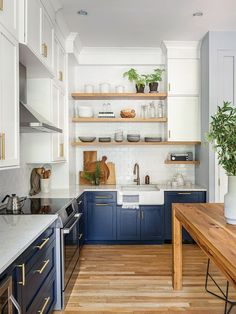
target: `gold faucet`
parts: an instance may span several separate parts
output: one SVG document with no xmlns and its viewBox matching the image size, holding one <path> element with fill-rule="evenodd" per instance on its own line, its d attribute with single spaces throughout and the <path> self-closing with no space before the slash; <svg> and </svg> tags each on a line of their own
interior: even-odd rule
<svg viewBox="0 0 236 314">
<path fill-rule="evenodd" d="M 139 184 L 140 186 L 140 177 L 139 168 L 139 164 L 137 163 L 135 163 L 133 173 L 135 176 L 137 173 L 137 178 L 133 180 L 135 181 L 133 182 L 136 182 L 138 186 Z"/>
</svg>

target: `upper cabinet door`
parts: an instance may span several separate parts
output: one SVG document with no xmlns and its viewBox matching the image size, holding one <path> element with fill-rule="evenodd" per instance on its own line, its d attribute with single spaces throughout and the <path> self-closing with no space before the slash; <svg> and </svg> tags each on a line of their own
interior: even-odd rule
<svg viewBox="0 0 236 314">
<path fill-rule="evenodd" d="M 26 9 L 27 13 L 25 36 L 26 36 L 25 41 L 26 43 L 35 54 L 40 55 L 41 53 L 41 32 L 42 8 L 40 3 L 39 0 L 27 0 L 27 4 Z"/>
<path fill-rule="evenodd" d="M 61 81 L 63 85 L 65 81 L 65 52 L 61 46 L 59 44 L 58 55 L 58 77 L 59 81 Z"/>
<path fill-rule="evenodd" d="M 13 36 L 6 35 L 5 31 L 0 28 L 0 69 L 1 67 L 0 76 L 0 108 L 1 112 L 0 121 L 0 167 L 4 167 L 19 166 L 19 95 L 18 91 L 19 81 L 19 69 L 18 42 Z"/>
<path fill-rule="evenodd" d="M 169 95 L 199 95 L 199 59 L 168 59 L 168 89 Z"/>
<path fill-rule="evenodd" d="M 19 0 L 0 0 L 0 23 L 2 23 L 2 24 L 14 37 L 18 38 L 18 4 Z"/>
<path fill-rule="evenodd" d="M 200 141 L 200 114 L 199 97 L 169 97 L 168 100 L 168 141 Z"/>
<path fill-rule="evenodd" d="M 42 13 L 42 38 L 41 49 L 41 53 L 45 61 L 45 62 L 49 68 L 53 69 L 53 55 L 54 35 L 54 29 L 50 19 L 47 14 L 45 10 L 43 10 Z"/>
</svg>

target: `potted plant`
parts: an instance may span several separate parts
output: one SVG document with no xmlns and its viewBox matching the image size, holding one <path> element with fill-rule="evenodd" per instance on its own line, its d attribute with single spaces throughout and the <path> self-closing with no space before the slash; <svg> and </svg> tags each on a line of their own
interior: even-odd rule
<svg viewBox="0 0 236 314">
<path fill-rule="evenodd" d="M 158 90 L 159 82 L 162 81 L 162 73 L 166 70 L 157 68 L 158 69 L 154 69 L 154 72 L 150 74 L 146 75 L 145 74 L 146 82 L 149 86 L 150 91 L 148 92 L 153 93 L 158 93 Z"/>
<path fill-rule="evenodd" d="M 139 74 L 138 74 L 136 69 L 132 68 L 131 69 L 123 74 L 123 77 L 128 77 L 128 80 L 131 82 L 135 82 L 136 86 L 136 92 L 139 93 L 144 93 L 144 91 L 146 83 L 145 75 Z"/>
<path fill-rule="evenodd" d="M 85 171 L 83 175 L 84 179 L 85 179 L 91 183 L 91 184 L 98 185 L 100 184 L 101 175 L 101 171 L 100 166 L 98 160 L 96 163 L 96 167 L 95 172 L 89 172 Z"/>
<path fill-rule="evenodd" d="M 228 192 L 224 198 L 224 202 L 225 206 L 224 213 L 226 220 L 229 224 L 236 224 L 236 108 L 232 106 L 230 102 L 224 102 L 223 106 L 219 107 L 215 115 L 211 117 L 212 119 L 210 126 L 210 131 L 207 135 L 208 141 L 212 143 L 217 152 L 219 164 L 223 167 L 226 172 L 228 176 Z"/>
</svg>

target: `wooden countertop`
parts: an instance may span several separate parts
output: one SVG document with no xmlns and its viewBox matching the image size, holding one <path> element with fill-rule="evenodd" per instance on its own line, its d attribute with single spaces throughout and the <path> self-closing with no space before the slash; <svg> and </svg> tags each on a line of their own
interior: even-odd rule
<svg viewBox="0 0 236 314">
<path fill-rule="evenodd" d="M 236 226 L 227 224 L 224 215 L 224 204 L 209 203 L 204 204 L 173 204 L 173 285 L 174 289 L 178 290 L 182 288 L 182 234 L 181 230 L 182 226 L 187 230 L 199 246 L 216 265 L 231 283 L 236 287 Z"/>
</svg>

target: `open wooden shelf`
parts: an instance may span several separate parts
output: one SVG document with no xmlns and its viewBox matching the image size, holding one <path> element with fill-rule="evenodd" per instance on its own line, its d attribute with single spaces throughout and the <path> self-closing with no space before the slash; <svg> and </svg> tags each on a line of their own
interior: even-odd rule
<svg viewBox="0 0 236 314">
<path fill-rule="evenodd" d="M 96 141 L 92 142 L 87 142 L 75 141 L 77 142 L 72 142 L 72 146 L 76 147 L 76 146 L 80 147 L 93 146 L 156 146 L 179 145 L 199 145 L 202 143 L 197 141 L 185 142 L 173 142 L 169 141 L 155 142 L 142 142 L 144 141 L 136 142 L 130 142 L 126 141 L 120 142 L 113 142 L 115 141 L 109 142 L 100 142 Z"/>
<path fill-rule="evenodd" d="M 90 100 L 95 99 L 93 100 L 102 99 L 163 99 L 167 98 L 167 93 L 163 92 L 155 93 L 84 93 L 76 92 L 78 93 L 73 93 L 71 94 L 72 98 L 76 99 L 77 100 L 86 99 Z"/>
<path fill-rule="evenodd" d="M 85 122 L 89 123 L 100 122 L 134 122 L 151 123 L 149 122 L 162 123 L 167 122 L 167 118 L 155 118 L 151 119 L 151 118 L 146 119 L 140 118 L 81 118 L 77 117 L 79 118 L 72 118 L 72 122 L 81 123 L 85 123 Z"/>
<path fill-rule="evenodd" d="M 179 161 L 165 160 L 165 164 L 176 165 L 184 164 L 187 165 L 199 165 L 200 163 L 200 161 L 195 161 L 197 160 L 193 161 Z"/>
</svg>

